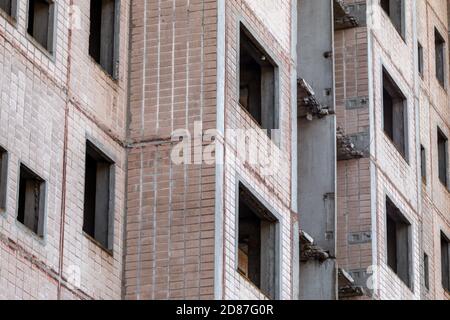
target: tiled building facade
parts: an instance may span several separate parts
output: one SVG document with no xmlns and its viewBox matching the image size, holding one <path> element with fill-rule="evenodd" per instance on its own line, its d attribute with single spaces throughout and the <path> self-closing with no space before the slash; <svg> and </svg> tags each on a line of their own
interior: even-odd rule
<svg viewBox="0 0 450 320">
<path fill-rule="evenodd" d="M 298 51 L 300 2 L 287 0 L 106 0 L 95 2 L 76 0 L 0 0 L 0 192 L 0 299 L 272 299 L 295 300 L 302 296 L 300 252 L 303 220 L 299 219 L 297 161 L 302 151 L 297 142 L 298 71 L 303 56 Z M 336 166 L 335 217 L 335 250 L 333 274 L 346 270 L 365 293 L 351 297 L 383 299 L 446 299 L 442 246 L 450 237 L 450 182 L 448 141 L 445 149 L 447 166 L 442 168 L 442 137 L 450 137 L 448 26 L 447 0 L 401 1 L 401 23 L 393 18 L 396 6 L 386 8 L 386 1 L 319 0 L 334 7 L 334 25 L 338 6 L 347 9 L 346 18 L 356 14 L 358 23 L 332 31 L 334 94 L 336 126 L 354 142 L 357 158 L 333 160 Z M 387 130 L 386 95 L 382 88 L 387 82 L 396 84 L 385 90 L 399 89 L 403 103 L 404 139 L 399 138 L 399 129 Z M 436 62 L 436 28 L 444 39 L 444 82 L 440 85 Z M 402 225 L 406 228 L 407 257 L 393 257 L 403 243 Z M 398 245 L 390 246 L 388 220 L 396 226 Z M 374 272 L 375 285 L 367 287 L 368 268 Z M 255 89 L 249 80 L 256 76 L 262 85 Z M 385 217 L 393 204 L 393 222 Z M 443 184 L 442 170 L 446 170 L 447 188 Z M 392 259 L 396 260 L 397 276 L 392 267 Z M 30 180 L 35 189 L 28 190 Z"/>
<path fill-rule="evenodd" d="M 87 54 L 89 45 L 89 3 L 84 1 L 55 1 L 47 20 L 54 23 L 47 31 L 54 37 L 51 45 L 41 43 L 29 31 L 29 1 L 13 1 L 13 12 L 1 11 L 0 23 L 1 53 L 1 146 L 7 153 L 6 174 L 2 175 L 2 181 L 5 185 L 6 200 L 1 211 L 1 289 L 0 297 L 7 299 L 121 299 L 123 261 L 122 256 L 125 198 L 126 158 L 125 140 L 128 92 L 128 22 L 129 1 L 120 1 L 120 30 L 119 44 L 120 56 L 118 77 L 114 80 Z M 85 156 L 87 138 L 115 159 L 114 225 L 113 253 L 108 253 L 83 234 L 83 207 Z M 39 218 L 43 223 L 43 232 L 38 235 L 18 221 L 21 165 L 25 166 L 45 181 L 44 213 Z"/>
<path fill-rule="evenodd" d="M 448 264 L 442 263 L 446 250 L 441 244 L 442 239 L 448 239 L 450 228 L 449 218 L 450 206 L 449 186 L 439 178 L 440 165 L 448 160 L 439 156 L 438 130 L 448 137 L 449 111 L 446 79 L 443 85 L 439 83 L 436 59 L 437 51 L 435 29 L 442 35 L 448 35 L 448 1 L 398 1 L 400 12 L 396 18 L 394 9 L 383 7 L 383 1 L 367 1 L 367 24 L 335 33 L 336 63 L 337 124 L 348 134 L 359 139 L 359 147 L 365 155 L 360 159 L 338 162 L 338 263 L 364 285 L 369 279 L 370 295 L 378 299 L 448 299 L 448 292 L 444 288 Z M 402 117 L 394 119 L 402 132 L 401 142 L 389 133 L 386 92 L 390 90 L 388 82 L 393 82 L 402 95 Z M 389 249 L 389 207 L 393 204 L 409 229 L 404 247 L 397 243 L 397 250 Z M 390 263 L 389 251 L 406 250 L 406 276 L 399 276 L 402 262 Z M 443 71 L 447 80 L 448 73 L 448 49 L 445 43 Z M 444 176 L 448 176 L 448 163 L 445 170 Z"/>
</svg>

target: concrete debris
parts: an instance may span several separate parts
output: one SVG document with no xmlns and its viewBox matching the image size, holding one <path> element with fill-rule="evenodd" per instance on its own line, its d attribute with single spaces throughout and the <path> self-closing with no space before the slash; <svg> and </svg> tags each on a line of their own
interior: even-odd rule
<svg viewBox="0 0 450 320">
<path fill-rule="evenodd" d="M 351 13 L 346 4 L 341 0 L 334 0 L 334 14 L 335 30 L 341 30 L 350 28 L 354 28 L 359 26 L 359 22 L 357 18 L 353 15 Z"/>
<path fill-rule="evenodd" d="M 311 260 L 317 260 L 321 262 L 323 262 L 329 259 L 330 257 L 329 253 L 317 246 L 309 244 L 306 244 L 301 246 L 301 254 L 300 259 L 303 263 L 304 262 Z"/>
<path fill-rule="evenodd" d="M 344 132 L 342 128 L 338 127 L 337 130 L 337 155 L 338 161 L 355 159 L 359 159 L 365 156 L 363 152 L 357 149 L 351 140 Z"/>
<path fill-rule="evenodd" d="M 328 106 L 323 105 L 318 101 L 314 92 L 311 86 L 303 79 L 298 79 L 297 83 L 298 91 L 298 107 L 300 108 L 299 115 L 301 117 L 305 117 L 309 120 L 312 121 L 315 117 L 322 118 L 330 114 Z"/>
</svg>

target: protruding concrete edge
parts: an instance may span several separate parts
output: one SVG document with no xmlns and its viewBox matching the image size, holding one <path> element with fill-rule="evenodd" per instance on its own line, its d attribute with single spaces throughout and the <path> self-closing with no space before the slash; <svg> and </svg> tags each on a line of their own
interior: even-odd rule
<svg viewBox="0 0 450 320">
<path fill-rule="evenodd" d="M 224 147 L 222 139 L 216 139 L 216 159 L 221 159 L 221 165 L 216 162 L 215 175 L 215 250 L 214 273 L 214 299 L 220 300 L 224 299 L 223 284 L 223 198 L 224 174 Z M 217 76 L 216 80 L 217 90 L 217 100 L 216 119 L 217 133 L 223 137 L 225 136 L 225 46 L 225 0 L 217 0 L 217 57 Z"/>
<path fill-rule="evenodd" d="M 291 58 L 295 71 L 291 73 L 291 208 L 297 215 L 298 201 L 297 192 L 298 184 L 297 177 L 298 173 L 297 164 L 298 163 L 297 156 L 297 58 L 298 20 L 298 1 L 291 1 Z M 299 245 L 300 247 L 298 232 L 300 228 L 298 218 L 293 227 L 293 238 L 292 271 L 292 292 L 293 298 L 299 300 L 300 298 L 300 260 Z"/>
</svg>

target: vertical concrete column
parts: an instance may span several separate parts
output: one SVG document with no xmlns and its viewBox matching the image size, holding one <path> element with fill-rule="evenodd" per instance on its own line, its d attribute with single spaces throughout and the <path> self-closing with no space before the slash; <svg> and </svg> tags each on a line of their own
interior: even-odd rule
<svg viewBox="0 0 450 320">
<path fill-rule="evenodd" d="M 310 261 L 303 263 L 300 267 L 300 299 L 324 299 L 328 300 L 337 298 L 337 288 L 336 284 L 337 274 L 334 259 L 336 248 L 336 212 L 335 205 L 336 179 L 336 120 L 334 114 L 335 105 L 334 96 L 334 72 L 333 45 L 334 37 L 333 0 L 320 0 L 316 1 L 300 0 L 298 4 L 298 78 L 303 79 L 312 86 L 319 104 L 329 109 L 330 115 L 322 117 L 314 117 L 312 121 L 300 116 L 298 120 L 298 206 L 301 228 L 313 237 L 316 245 L 329 253 L 330 259 L 324 262 Z"/>
</svg>

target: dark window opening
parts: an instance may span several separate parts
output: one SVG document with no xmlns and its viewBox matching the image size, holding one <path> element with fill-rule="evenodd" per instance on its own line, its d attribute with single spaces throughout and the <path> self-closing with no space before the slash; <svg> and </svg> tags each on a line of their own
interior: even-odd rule
<svg viewBox="0 0 450 320">
<path fill-rule="evenodd" d="M 266 52 L 262 50 L 260 45 L 253 39 L 248 31 L 241 25 L 240 40 L 240 86 L 239 103 L 254 119 L 262 128 L 267 130 L 269 135 L 272 129 L 278 129 L 278 122 L 276 108 L 276 67 L 273 61 Z"/>
<path fill-rule="evenodd" d="M 387 72 L 383 69 L 383 119 L 384 131 L 404 158 L 408 161 L 407 152 L 407 121 L 406 98 Z"/>
<path fill-rule="evenodd" d="M 450 266 L 449 261 L 450 263 L 450 240 L 446 237 L 444 233 L 441 233 L 441 264 L 442 284 L 444 289 L 448 292 L 450 292 Z"/>
<path fill-rule="evenodd" d="M 427 182 L 427 177 L 426 160 L 426 150 L 424 146 L 422 144 L 421 147 L 421 153 L 420 151 L 421 159 L 421 172 L 422 182 L 426 184 Z"/>
<path fill-rule="evenodd" d="M 108 250 L 112 250 L 112 224 L 113 220 L 112 216 L 113 204 L 112 206 L 113 198 L 113 162 L 108 158 L 91 143 L 88 140 L 86 150 L 85 188 L 84 201 L 84 216 L 83 231 L 96 241 L 104 248 Z"/>
<path fill-rule="evenodd" d="M 380 0 L 380 4 L 382 8 L 389 17 L 393 25 L 398 32 L 401 36 L 403 39 L 404 37 L 404 1 L 402 0 Z"/>
<path fill-rule="evenodd" d="M 410 267 L 411 259 L 411 250 L 410 231 L 411 225 L 389 198 L 386 199 L 387 223 L 387 261 L 389 266 L 408 287 L 411 287 Z"/>
<path fill-rule="evenodd" d="M 440 84 L 444 87 L 445 87 L 445 41 L 436 28 L 435 30 L 435 58 L 436 76 Z"/>
<path fill-rule="evenodd" d="M 423 48 L 422 46 L 419 42 L 418 45 L 418 71 L 420 76 L 423 77 L 424 73 L 424 65 Z"/>
<path fill-rule="evenodd" d="M 54 5 L 53 1 L 47 0 L 29 0 L 28 15 L 28 26 L 27 30 L 30 35 L 44 48 L 51 53 L 53 52 L 53 32 L 54 10 Z"/>
<path fill-rule="evenodd" d="M 431 289 L 430 288 L 429 275 L 429 257 L 425 252 L 424 257 L 424 262 L 423 260 L 424 266 L 424 285 L 427 290 Z"/>
<path fill-rule="evenodd" d="M 443 134 L 441 130 L 438 128 L 438 161 L 439 175 L 439 179 L 444 186 L 448 187 L 448 141 L 447 137 Z"/>
<path fill-rule="evenodd" d="M 6 208 L 6 203 L 7 183 L 7 175 L 8 155 L 6 151 L 6 150 L 0 147 L 0 210 L 5 210 Z"/>
<path fill-rule="evenodd" d="M 238 247 L 238 271 L 248 279 L 267 296 L 272 299 L 276 299 L 276 285 L 277 237 L 277 219 L 271 214 L 269 210 L 262 205 L 242 184 L 239 188 L 239 223 L 238 228 L 239 232 Z"/>
<path fill-rule="evenodd" d="M 40 237 L 43 237 L 44 233 L 44 223 L 45 201 L 45 181 L 25 166 L 23 163 L 20 167 L 19 196 L 18 211 L 17 220 Z"/>
<path fill-rule="evenodd" d="M 111 76 L 115 77 L 114 71 L 115 59 L 116 25 L 116 0 L 99 0 L 95 1 L 91 0 L 90 7 L 90 27 L 89 50 L 90 56 Z"/>
<path fill-rule="evenodd" d="M 12 10 L 13 0 L 0 0 L 0 9 L 7 13 L 7 14 L 11 16 L 12 14 Z"/>
</svg>

